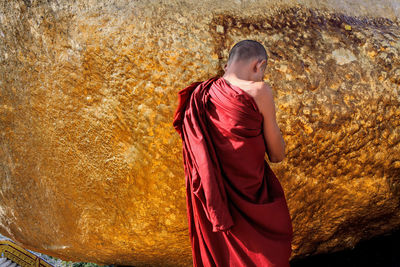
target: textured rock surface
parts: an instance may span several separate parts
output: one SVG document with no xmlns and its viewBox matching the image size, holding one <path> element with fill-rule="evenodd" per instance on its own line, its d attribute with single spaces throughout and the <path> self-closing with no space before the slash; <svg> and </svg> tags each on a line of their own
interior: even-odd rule
<svg viewBox="0 0 400 267">
<path fill-rule="evenodd" d="M 220 74 L 229 49 L 236 41 L 246 38 L 258 39 L 267 47 L 270 57 L 266 78 L 274 89 L 278 121 L 287 144 L 287 159 L 282 163 L 272 165 L 286 192 L 295 232 L 293 243 L 294 256 L 333 251 L 352 246 L 359 241 L 400 226 L 400 69 L 399 58 L 400 48 L 399 7 L 395 1 L 350 1 L 304 2 L 300 7 L 284 0 L 282 5 L 265 1 L 194 1 L 26 1 L 3 1 L 0 5 L 0 89 L 0 180 L 0 232 L 32 249 L 66 259 L 107 263 L 145 265 L 191 265 L 191 255 L 186 222 L 185 187 L 181 155 L 181 143 L 171 124 L 177 98 L 177 91 L 192 82 Z"/>
</svg>

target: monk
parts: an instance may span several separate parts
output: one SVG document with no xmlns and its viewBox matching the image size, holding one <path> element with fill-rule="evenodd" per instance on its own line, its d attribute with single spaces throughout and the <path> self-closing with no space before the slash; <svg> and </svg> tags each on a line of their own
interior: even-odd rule
<svg viewBox="0 0 400 267">
<path fill-rule="evenodd" d="M 252 40 L 244 40 L 235 44 L 230 52 L 223 77 L 212 77 L 205 81 L 193 83 L 179 92 L 179 104 L 175 114 L 173 125 L 182 138 L 183 158 L 186 186 L 186 199 L 189 231 L 194 266 L 213 266 L 280 267 L 289 266 L 293 231 L 291 219 L 282 187 L 266 160 L 266 153 L 270 162 L 281 162 L 285 157 L 285 143 L 277 124 L 272 89 L 263 80 L 268 58 L 266 50 L 259 42 Z"/>
</svg>

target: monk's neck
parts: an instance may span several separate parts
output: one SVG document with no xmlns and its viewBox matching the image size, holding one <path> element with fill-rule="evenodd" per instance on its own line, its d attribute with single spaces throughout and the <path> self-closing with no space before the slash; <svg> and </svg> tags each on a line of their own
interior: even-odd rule
<svg viewBox="0 0 400 267">
<path fill-rule="evenodd" d="M 225 72 L 225 74 L 223 76 L 224 79 L 231 82 L 258 82 L 261 80 L 256 80 L 255 78 L 250 75 L 243 74 L 239 74 L 227 72 Z"/>
</svg>

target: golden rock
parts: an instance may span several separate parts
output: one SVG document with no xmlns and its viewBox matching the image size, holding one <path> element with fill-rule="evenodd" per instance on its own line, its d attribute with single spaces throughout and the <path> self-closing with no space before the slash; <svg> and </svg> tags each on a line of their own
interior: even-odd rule
<svg viewBox="0 0 400 267">
<path fill-rule="evenodd" d="M 191 266 L 191 255 L 186 216 L 185 188 L 180 139 L 172 127 L 172 118 L 177 102 L 177 92 L 191 82 L 204 80 L 222 72 L 230 47 L 240 39 L 255 39 L 265 44 L 270 57 L 266 79 L 274 90 L 278 122 L 287 145 L 287 156 L 284 162 L 271 165 L 285 190 L 294 228 L 293 257 L 333 251 L 354 246 L 358 241 L 382 234 L 400 226 L 400 38 L 399 15 L 389 1 L 319 1 L 317 6 L 311 1 L 238 1 L 120 1 L 116 0 L 100 1 L 44 1 L 3 1 L 0 7 L 0 74 L 0 141 L 0 232 L 28 248 L 67 260 L 146 266 Z M 342 28 L 343 24 L 350 25 L 351 31 Z"/>
</svg>

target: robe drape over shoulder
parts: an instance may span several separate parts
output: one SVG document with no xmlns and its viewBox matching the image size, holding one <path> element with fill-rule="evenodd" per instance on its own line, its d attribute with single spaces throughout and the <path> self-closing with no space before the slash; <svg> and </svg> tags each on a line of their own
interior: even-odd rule
<svg viewBox="0 0 400 267">
<path fill-rule="evenodd" d="M 179 104 L 175 114 L 173 125 L 182 138 L 186 188 L 187 214 L 194 266 L 239 266 L 276 267 L 289 266 L 289 258 L 292 252 L 291 245 L 293 232 L 291 220 L 284 193 L 280 183 L 265 160 L 266 147 L 263 135 L 263 118 L 253 98 L 239 87 L 228 84 L 223 77 L 215 77 L 206 81 L 193 83 L 179 92 Z"/>
</svg>

